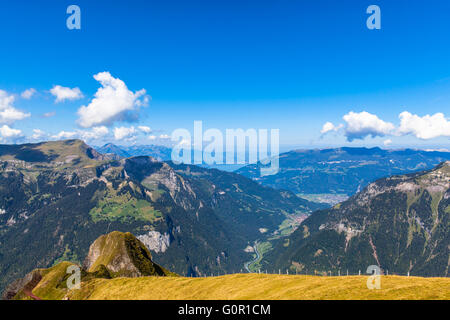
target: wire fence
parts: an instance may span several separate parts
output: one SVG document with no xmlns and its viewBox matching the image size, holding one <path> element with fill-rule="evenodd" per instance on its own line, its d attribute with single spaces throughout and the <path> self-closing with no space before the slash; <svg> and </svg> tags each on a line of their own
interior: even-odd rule
<svg viewBox="0 0 450 320">
<path fill-rule="evenodd" d="M 368 273 L 362 270 L 358 270 L 358 272 L 349 272 L 349 270 L 337 270 L 321 271 L 315 270 L 311 271 L 305 270 L 299 271 L 297 270 L 295 271 L 287 269 L 281 270 L 283 269 L 273 270 L 260 270 L 252 272 L 248 272 L 247 270 L 242 269 L 235 271 L 230 272 L 200 273 L 183 273 L 183 276 L 188 277 L 216 277 L 229 275 L 242 274 L 255 274 L 278 275 L 292 275 L 315 276 L 333 277 L 356 276 L 367 276 L 374 275 L 373 273 Z M 410 272 L 403 273 L 393 272 L 389 272 L 389 270 L 382 270 L 380 274 L 375 275 L 387 276 L 395 276 L 431 278 L 438 277 L 446 278 L 450 275 L 434 275 L 430 276 L 418 274 L 414 274 Z"/>
</svg>

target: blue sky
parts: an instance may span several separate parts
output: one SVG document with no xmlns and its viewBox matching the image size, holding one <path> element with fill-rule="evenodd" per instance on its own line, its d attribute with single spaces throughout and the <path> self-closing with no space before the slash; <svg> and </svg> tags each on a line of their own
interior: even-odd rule
<svg viewBox="0 0 450 320">
<path fill-rule="evenodd" d="M 280 143 L 286 147 L 371 146 L 437 148 L 449 148 L 450 80 L 450 44 L 448 38 L 450 30 L 450 1 L 327 1 L 323 0 L 293 1 L 82 1 L 18 1 L 0 2 L 0 89 L 3 93 L 3 110 L 7 98 L 13 96 L 15 101 L 8 100 L 8 108 L 23 113 L 13 120 L 0 117 L 2 143 L 54 139 L 63 131 L 69 136 L 92 133 L 95 127 L 99 135 L 105 127 L 109 133 L 90 142 L 97 145 L 108 140 L 118 144 L 165 142 L 159 137 L 179 128 L 192 129 L 194 120 L 202 120 L 205 128 L 280 128 Z M 126 112 L 118 113 L 103 121 L 101 111 L 99 121 L 84 121 L 78 112 L 83 105 L 90 110 L 83 117 L 96 116 L 95 104 L 90 108 L 94 96 L 101 85 L 93 76 L 102 73 L 108 83 L 118 80 L 124 84 L 131 100 Z M 81 30 L 68 30 L 66 26 L 66 9 L 71 3 L 81 7 Z M 381 30 L 368 30 L 366 8 L 373 3 L 381 8 Z M 50 91 L 55 86 L 80 89 L 80 94 L 57 103 Z M 21 97 L 21 93 L 32 87 L 36 92 L 28 98 Z M 332 123 L 327 133 L 321 133 L 326 122 Z M 115 136 L 114 128 L 123 128 Z M 150 131 L 138 127 L 151 127 Z"/>
</svg>

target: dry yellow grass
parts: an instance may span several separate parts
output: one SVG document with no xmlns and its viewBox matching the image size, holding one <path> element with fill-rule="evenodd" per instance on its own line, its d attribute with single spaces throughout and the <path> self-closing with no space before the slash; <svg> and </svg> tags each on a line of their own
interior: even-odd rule
<svg viewBox="0 0 450 320">
<path fill-rule="evenodd" d="M 288 299 L 303 300 L 332 299 L 440 299 L 450 300 L 450 278 L 422 278 L 416 277 L 382 276 L 381 281 L 381 289 L 369 290 L 366 285 L 367 276 L 353 276 L 331 277 L 280 275 L 250 274 L 236 274 L 227 276 L 204 278 L 162 277 L 128 278 L 119 278 L 111 280 L 96 279 L 83 284 L 80 290 L 72 291 L 69 295 L 71 299 L 83 299 L 106 300 L 112 299 L 155 300 L 226 300 L 230 299 L 247 300 L 265 299 L 270 300 L 284 300 Z"/>
</svg>

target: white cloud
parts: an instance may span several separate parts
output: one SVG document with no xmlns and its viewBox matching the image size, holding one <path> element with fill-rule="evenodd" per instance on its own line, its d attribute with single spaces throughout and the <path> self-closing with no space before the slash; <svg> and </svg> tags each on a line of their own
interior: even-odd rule
<svg viewBox="0 0 450 320">
<path fill-rule="evenodd" d="M 6 91 L 0 90 L 0 109 L 4 109 L 8 107 L 12 106 L 13 103 L 15 99 L 13 95 L 8 95 L 8 93 Z"/>
<path fill-rule="evenodd" d="M 439 148 L 437 149 L 425 149 L 425 151 L 430 152 L 450 152 L 450 149 L 443 148 Z"/>
<path fill-rule="evenodd" d="M 399 136 L 412 135 L 420 139 L 426 140 L 441 137 L 450 137 L 450 119 L 445 117 L 444 113 L 436 113 L 432 115 L 419 116 L 406 111 L 399 114 L 400 124 L 397 128 L 393 123 L 383 121 L 373 114 L 364 111 L 359 113 L 350 112 L 343 117 L 345 125 L 336 126 L 330 122 L 326 122 L 323 126 L 321 131 L 322 135 L 332 131 L 337 131 L 343 128 L 344 134 L 350 142 L 356 139 L 363 139 L 369 136 L 376 137 L 390 136 Z M 388 139 L 383 142 L 386 146 L 392 143 L 392 140 Z"/>
<path fill-rule="evenodd" d="M 148 102 L 148 98 L 144 89 L 138 91 L 134 93 L 128 89 L 125 83 L 120 79 L 112 77 L 109 72 L 102 72 L 94 75 L 94 79 L 100 82 L 102 87 L 97 90 L 95 97 L 88 106 L 82 106 L 78 111 L 79 118 L 78 122 L 81 126 L 86 128 L 98 125 L 106 125 L 111 124 L 115 121 L 120 120 L 128 121 L 139 107 L 144 105 Z"/>
<path fill-rule="evenodd" d="M 109 129 L 107 127 L 103 126 L 98 126 L 100 127 L 93 127 L 92 130 L 88 131 L 79 131 L 81 136 L 83 140 L 94 140 L 102 138 L 108 134 L 109 133 Z"/>
<path fill-rule="evenodd" d="M 30 116 L 30 113 L 25 113 L 15 108 L 13 105 L 15 98 L 13 95 L 9 95 L 6 91 L 0 90 L 0 123 L 9 124 L 16 122 L 14 121 L 22 120 Z"/>
<path fill-rule="evenodd" d="M 335 129 L 335 125 L 334 124 L 330 122 L 326 122 L 323 126 L 321 132 L 323 134 L 327 133 L 334 130 Z"/>
<path fill-rule="evenodd" d="M 28 88 L 30 89 L 27 89 L 21 93 L 21 97 L 26 100 L 31 99 L 31 98 L 36 92 L 37 91 L 33 88 Z"/>
<path fill-rule="evenodd" d="M 159 138 L 162 139 L 170 139 L 171 137 L 169 135 L 165 134 L 161 134 Z"/>
<path fill-rule="evenodd" d="M 50 91 L 51 94 L 56 97 L 55 103 L 56 102 L 57 103 L 62 102 L 66 100 L 77 100 L 83 98 L 83 95 L 81 91 L 78 87 L 74 88 L 63 87 L 59 85 L 55 85 Z"/>
<path fill-rule="evenodd" d="M 3 141 L 11 141 L 13 142 L 17 140 L 18 139 L 23 137 L 22 132 L 21 130 L 11 128 L 7 125 L 2 125 L 4 126 L 0 127 L 0 140 Z"/>
<path fill-rule="evenodd" d="M 114 136 L 116 140 L 131 139 L 135 138 L 132 136 L 136 133 L 136 129 L 133 127 L 128 128 L 126 127 L 118 127 L 114 128 Z"/>
<path fill-rule="evenodd" d="M 102 138 L 109 134 L 109 130 L 107 127 L 103 126 L 97 126 L 99 127 L 94 127 L 90 130 L 86 130 L 66 131 L 62 131 L 57 134 L 52 136 L 53 139 L 59 139 L 57 140 L 66 139 L 81 139 L 86 141 L 93 140 L 101 139 Z"/>
<path fill-rule="evenodd" d="M 341 124 L 337 126 L 330 122 L 326 122 L 323 126 L 321 132 L 322 136 L 323 135 L 332 131 L 336 132 L 342 128 L 344 126 Z"/>
<path fill-rule="evenodd" d="M 351 112 L 345 115 L 343 118 L 346 123 L 344 130 L 345 131 L 345 135 L 349 141 L 353 141 L 355 139 L 363 139 L 368 136 L 374 137 L 378 136 L 382 137 L 392 133 L 396 127 L 392 123 L 383 121 L 373 114 L 364 111 L 359 113 Z"/>
<path fill-rule="evenodd" d="M 147 134 L 151 133 L 152 131 L 150 127 L 146 126 L 138 126 L 138 129 Z"/>
<path fill-rule="evenodd" d="M 144 96 L 143 96 L 142 100 L 136 100 L 136 106 L 140 107 L 147 106 L 149 102 L 149 100 L 150 100 L 148 95 L 145 95 L 146 91 L 143 89 L 141 90 L 139 90 L 144 92 Z"/>
<path fill-rule="evenodd" d="M 151 135 L 147 137 L 149 138 L 147 139 L 151 140 L 155 140 L 157 137 L 155 135 Z"/>
<path fill-rule="evenodd" d="M 442 136 L 450 137 L 450 121 L 446 119 L 443 113 L 436 113 L 433 115 L 426 115 L 422 117 L 410 113 L 406 111 L 399 114 L 400 122 L 400 126 L 398 129 L 398 133 L 402 135 L 412 134 L 418 138 L 423 140 L 435 138 Z"/>
<path fill-rule="evenodd" d="M 72 139 L 78 136 L 78 132 L 73 131 L 71 132 L 66 131 L 62 131 L 57 134 L 52 136 L 53 139 L 59 139 L 57 140 L 66 139 Z"/>
<path fill-rule="evenodd" d="M 33 133 L 32 137 L 31 135 L 32 139 L 39 140 L 45 137 L 46 137 L 46 133 L 43 131 L 39 129 L 33 129 Z"/>
</svg>

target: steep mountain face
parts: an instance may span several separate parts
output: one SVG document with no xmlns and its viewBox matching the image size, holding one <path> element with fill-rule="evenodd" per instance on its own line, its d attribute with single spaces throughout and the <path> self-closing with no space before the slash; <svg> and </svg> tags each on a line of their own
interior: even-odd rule
<svg viewBox="0 0 450 320">
<path fill-rule="evenodd" d="M 279 155 L 280 171 L 275 175 L 260 177 L 260 164 L 247 166 L 236 171 L 262 184 L 276 188 L 289 190 L 297 194 L 305 195 L 309 194 L 316 195 L 312 200 L 316 201 L 320 200 L 334 204 L 361 190 L 370 183 L 377 179 L 397 174 L 401 174 L 430 169 L 442 162 L 450 159 L 450 152 L 430 152 L 410 149 L 402 150 L 383 150 L 379 148 L 340 148 L 336 149 L 312 150 L 297 150 Z"/>
<path fill-rule="evenodd" d="M 80 258 L 87 254 L 90 244 L 99 236 L 112 230 L 131 232 L 151 251 L 155 260 L 180 274 L 195 275 L 236 271 L 251 255 L 243 250 L 261 236 L 261 230 L 274 231 L 287 217 L 308 214 L 318 207 L 287 192 L 280 192 L 260 185 L 248 179 L 232 173 L 219 173 L 204 169 L 172 166 L 149 157 L 137 157 L 118 160 L 111 156 L 105 156 L 97 153 L 80 141 L 71 140 L 32 145 L 18 146 L 1 146 L 0 169 L 0 289 L 13 280 L 22 277 L 35 268 L 46 268 L 64 260 L 81 263 Z"/>
<path fill-rule="evenodd" d="M 450 164 L 448 160 L 432 170 L 412 174 L 381 179 L 369 185 L 366 189 L 331 209 L 316 212 L 306 219 L 292 235 L 280 241 L 274 250 L 265 256 L 264 267 L 303 272 L 348 271 L 352 273 L 364 272 L 369 265 L 377 265 L 391 274 L 396 273 L 426 276 L 448 276 L 449 272 L 450 228 Z"/>
<path fill-rule="evenodd" d="M 119 277 L 166 276 L 178 276 L 175 274 L 165 269 L 152 261 L 151 254 L 144 244 L 130 233 L 115 232 L 100 236 L 90 247 L 88 256 L 86 258 L 83 266 L 76 265 L 70 262 L 64 261 L 48 269 L 36 269 L 29 273 L 23 279 L 18 279 L 11 283 L 2 294 L 2 300 L 23 299 L 63 299 L 69 292 L 67 286 L 67 282 L 72 271 L 68 272 L 69 267 L 75 266 L 79 267 L 81 279 L 81 287 L 86 286 L 86 282 L 97 278 L 111 279 Z"/>
<path fill-rule="evenodd" d="M 357 272 L 372 264 L 379 265 L 382 269 L 405 274 L 409 271 L 419 275 L 448 275 L 449 223 L 449 186 L 450 180 L 449 161 L 431 171 L 383 179 L 371 184 L 362 192 L 329 210 L 317 212 L 307 219 L 292 236 L 279 243 L 276 251 L 266 258 L 279 267 L 301 270 L 306 269 L 310 271 L 347 270 Z"/>
</svg>

